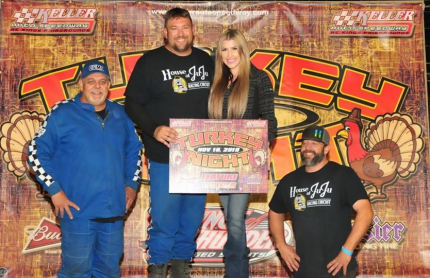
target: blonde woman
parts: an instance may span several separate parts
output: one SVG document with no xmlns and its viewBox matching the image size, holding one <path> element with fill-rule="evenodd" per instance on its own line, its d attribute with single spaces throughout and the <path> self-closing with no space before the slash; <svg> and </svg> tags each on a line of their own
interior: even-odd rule
<svg viewBox="0 0 430 278">
<path fill-rule="evenodd" d="M 209 117 L 215 119 L 268 119 L 268 133 L 269 143 L 272 144 L 276 136 L 277 122 L 274 113 L 274 95 L 271 82 L 266 73 L 258 69 L 251 63 L 246 39 L 238 29 L 230 29 L 223 33 L 219 40 L 216 52 L 215 69 L 214 79 L 209 100 Z M 247 246 L 245 220 L 245 215 L 250 193 L 232 193 L 219 195 L 223 207 L 228 229 L 228 238 L 223 250 L 225 261 L 225 278 L 249 278 L 249 250 Z"/>
</svg>

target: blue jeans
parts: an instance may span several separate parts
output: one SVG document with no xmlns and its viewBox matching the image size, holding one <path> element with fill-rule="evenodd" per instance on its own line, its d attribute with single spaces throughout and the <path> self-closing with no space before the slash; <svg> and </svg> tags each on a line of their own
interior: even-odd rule
<svg viewBox="0 0 430 278">
<path fill-rule="evenodd" d="M 248 256 L 251 250 L 247 246 L 245 219 L 245 214 L 250 194 L 246 193 L 234 194 L 219 194 L 220 199 L 224 209 L 225 218 L 227 223 L 227 233 L 228 237 L 223 249 L 225 264 L 225 278 L 249 278 L 249 260 Z"/>
<path fill-rule="evenodd" d="M 197 246 L 195 239 L 203 218 L 206 200 L 206 194 L 187 194 L 169 193 L 169 164 L 159 163 L 151 161 L 149 169 L 150 179 L 150 205 L 149 212 L 151 219 L 148 229 L 147 251 L 149 264 L 164 264 L 169 262 L 173 259 L 177 260 L 181 259 L 191 261 Z"/>
<path fill-rule="evenodd" d="M 124 245 L 124 221 L 120 220 L 112 223 L 102 223 L 84 219 L 74 219 L 72 220 L 63 218 L 60 225 L 62 236 L 61 251 L 62 249 L 62 266 L 58 273 L 58 277 L 63 278 L 75 278 L 80 277 L 84 278 L 97 277 L 109 277 L 113 278 L 120 277 L 120 260 L 123 253 Z"/>
</svg>

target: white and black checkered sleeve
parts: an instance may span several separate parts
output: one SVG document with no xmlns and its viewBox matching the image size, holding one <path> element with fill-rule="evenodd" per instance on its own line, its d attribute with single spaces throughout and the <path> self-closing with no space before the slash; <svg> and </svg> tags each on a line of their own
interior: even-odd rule
<svg viewBox="0 0 430 278">
<path fill-rule="evenodd" d="M 28 148 L 28 161 L 30 166 L 33 170 L 37 179 L 42 185 L 52 196 L 62 190 L 60 185 L 54 180 L 55 174 L 52 165 L 52 156 L 54 153 L 57 146 L 57 138 L 55 124 L 53 123 L 52 112 L 57 108 L 56 104 L 51 110 L 51 111 L 46 117 L 31 141 Z"/>
<path fill-rule="evenodd" d="M 127 145 L 126 153 L 126 185 L 131 187 L 136 190 L 140 182 L 142 174 L 142 148 L 143 146 L 139 138 L 133 123 L 130 119 L 128 123 L 129 137 L 129 141 Z"/>
</svg>

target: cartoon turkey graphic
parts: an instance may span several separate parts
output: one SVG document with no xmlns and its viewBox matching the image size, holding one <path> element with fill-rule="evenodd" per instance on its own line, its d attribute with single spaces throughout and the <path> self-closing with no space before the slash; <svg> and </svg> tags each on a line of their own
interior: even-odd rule
<svg viewBox="0 0 430 278">
<path fill-rule="evenodd" d="M 27 152 L 27 148 L 35 133 L 39 128 L 43 120 L 45 115 L 34 111 L 20 111 L 13 114 L 9 119 L 9 121 L 5 122 L 1 125 L 1 133 L 0 146 L 3 151 L 3 160 L 7 165 L 7 170 L 18 178 L 23 178 L 25 175 L 29 178 L 34 181 L 35 179 L 32 171 L 27 162 L 28 155 Z"/>
<path fill-rule="evenodd" d="M 267 160 L 267 154 L 264 150 L 260 149 L 254 152 L 251 148 L 250 150 L 249 148 L 248 153 L 250 163 L 253 168 L 251 169 L 257 169 L 255 168 L 261 167 L 265 165 Z"/>
<path fill-rule="evenodd" d="M 178 144 L 173 144 L 171 145 L 170 158 L 170 162 L 174 167 L 178 167 L 182 168 L 183 167 L 187 164 L 188 160 L 188 152 L 187 148 L 183 148 L 185 149 L 181 150 Z"/>
<path fill-rule="evenodd" d="M 350 166 L 356 172 L 363 182 L 365 187 L 373 187 L 373 191 L 368 191 L 371 202 L 388 200 L 385 191 L 385 187 L 396 181 L 398 177 L 403 178 L 407 178 L 416 171 L 416 166 L 420 161 L 424 143 L 421 137 L 422 130 L 421 126 L 412 122 L 410 115 L 395 113 L 377 117 L 374 121 L 369 124 L 367 129 L 363 130 L 363 125 L 361 119 L 361 110 L 355 107 L 349 116 L 341 121 L 345 128 L 339 131 L 336 135 L 346 139 L 347 157 Z M 364 133 L 364 139 L 362 139 Z"/>
</svg>

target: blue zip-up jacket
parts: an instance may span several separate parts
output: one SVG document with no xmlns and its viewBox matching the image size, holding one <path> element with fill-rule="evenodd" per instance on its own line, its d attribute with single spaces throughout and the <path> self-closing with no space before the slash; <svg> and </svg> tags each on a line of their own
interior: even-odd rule
<svg viewBox="0 0 430 278">
<path fill-rule="evenodd" d="M 96 113 L 93 105 L 81 102 L 81 92 L 75 98 L 59 102 L 53 107 L 36 133 L 28 148 L 29 158 L 29 164 L 35 172 L 37 179 L 50 194 L 51 196 L 63 190 L 69 199 L 80 207 L 79 212 L 70 206 L 74 218 L 86 219 L 105 218 L 123 216 L 126 208 L 125 187 L 129 186 L 136 191 L 140 182 L 141 172 L 141 153 L 142 145 L 135 130 L 134 125 L 125 112 L 123 106 L 107 99 L 106 116 L 104 120 Z M 64 217 L 68 218 L 66 212 Z"/>
</svg>

